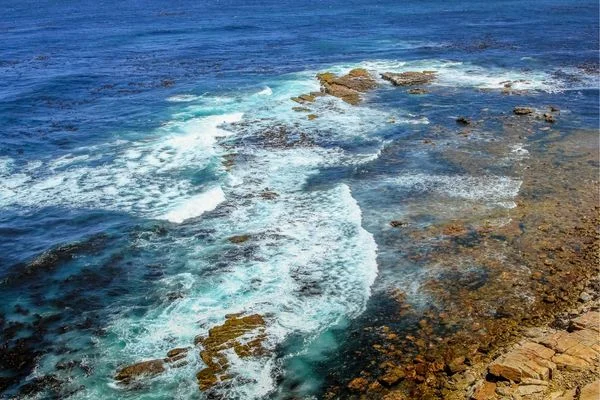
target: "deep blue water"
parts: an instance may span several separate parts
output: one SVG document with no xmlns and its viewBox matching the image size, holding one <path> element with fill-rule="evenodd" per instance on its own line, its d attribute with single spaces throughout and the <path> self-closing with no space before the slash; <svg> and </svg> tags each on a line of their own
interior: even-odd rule
<svg viewBox="0 0 600 400">
<path fill-rule="evenodd" d="M 594 1 L 432 1 L 390 1 L 268 2 L 246 1 L 101 2 L 5 1 L 0 22 L 0 275 L 2 345 L 0 393 L 25 399 L 28 395 L 63 398 L 202 398 L 193 377 L 203 363 L 194 353 L 186 367 L 170 371 L 135 390 L 120 389 L 111 379 L 116 369 L 127 363 L 163 356 L 168 349 L 187 344 L 233 312 L 255 312 L 268 316 L 267 331 L 274 357 L 234 363 L 240 378 L 221 390 L 234 399 L 318 395 L 321 380 L 312 363 L 324 363 L 338 345 L 330 330 L 341 330 L 364 310 L 371 295 L 392 282 L 418 286 L 418 276 L 408 266 L 401 275 L 390 269 L 393 246 L 387 226 L 389 219 L 404 217 L 423 224 L 445 217 L 458 200 L 508 208 L 519 188 L 519 169 L 497 160 L 475 177 L 419 146 L 422 138 L 432 136 L 449 147 L 455 146 L 456 115 L 489 121 L 481 139 L 502 135 L 502 126 L 492 118 L 509 113 L 514 105 L 559 106 L 563 116 L 553 127 L 565 134 L 575 129 L 598 129 L 598 3 Z M 318 88 L 314 73 L 329 70 L 341 73 L 360 65 L 375 74 L 388 71 L 438 70 L 431 95 L 413 96 L 383 83 L 355 108 L 328 98 L 314 105 L 319 119 L 309 122 L 304 114 L 292 111 L 290 97 Z M 304 132 L 313 138 L 313 146 L 271 147 L 262 133 L 283 126 L 292 136 Z M 226 240 L 235 234 L 252 234 L 251 241 L 239 247 Z M 528 92 L 511 95 L 501 94 L 505 80 Z M 267 202 L 258 195 L 267 188 L 280 196 Z M 505 155 L 517 157 L 522 143 L 513 143 Z M 225 168 L 224 158 L 236 154 L 234 166 Z M 75 367 L 56 367 L 71 361 Z"/>
</svg>

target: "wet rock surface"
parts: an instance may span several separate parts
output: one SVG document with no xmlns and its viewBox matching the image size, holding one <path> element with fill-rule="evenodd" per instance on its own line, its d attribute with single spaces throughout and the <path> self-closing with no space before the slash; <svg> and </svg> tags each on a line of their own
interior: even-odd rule
<svg viewBox="0 0 600 400">
<path fill-rule="evenodd" d="M 445 222 L 422 227 L 409 224 L 400 231 L 413 240 L 400 252 L 432 275 L 419 290 L 430 295 L 431 306 L 415 309 L 399 288 L 380 298 L 384 312 L 370 314 L 370 323 L 365 318 L 362 338 L 355 345 L 354 357 L 370 362 L 357 362 L 355 376 L 365 380 L 351 390 L 347 386 L 352 380 L 331 385 L 325 394 L 325 398 L 424 398 L 430 399 L 503 398 L 540 399 L 578 396 L 583 386 L 598 378 L 598 333 L 587 323 L 597 314 L 599 292 L 595 278 L 598 273 L 598 206 L 597 179 L 597 133 L 582 132 L 529 145 L 530 153 L 515 207 L 500 214 L 470 210 Z M 459 154 L 444 154 L 447 158 L 458 161 L 463 169 L 476 171 L 482 166 L 472 155 L 475 147 L 469 145 L 469 150 Z M 506 136 L 522 137 L 527 135 L 532 118 L 517 124 L 507 117 Z M 489 151 L 498 146 L 497 142 L 482 145 Z M 547 174 L 550 165 L 554 165 L 554 173 Z"/>
<path fill-rule="evenodd" d="M 200 370 L 196 375 L 200 391 L 206 391 L 221 383 L 231 379 L 234 375 L 228 372 L 229 363 L 227 353 L 232 350 L 239 358 L 263 356 L 266 351 L 262 345 L 265 338 L 265 321 L 261 315 L 256 314 L 250 315 L 235 314 L 227 315 L 224 323 L 209 329 L 207 337 L 201 336 L 196 337 L 193 344 L 200 348 L 200 358 L 206 367 Z M 128 385 L 155 377 L 162 374 L 171 368 L 177 368 L 188 364 L 187 359 L 191 347 L 178 347 L 168 351 L 165 358 L 143 361 L 128 365 L 119 369 L 113 378 L 122 385 Z"/>
<path fill-rule="evenodd" d="M 416 71 L 408 71 L 410 72 L 396 73 L 388 72 L 381 74 L 382 79 L 386 80 L 390 82 L 396 86 L 407 86 L 425 84 L 432 82 L 436 77 L 436 71 L 424 71 L 420 72 Z"/>
<path fill-rule="evenodd" d="M 229 364 L 225 352 L 232 349 L 238 357 L 260 356 L 265 351 L 262 344 L 265 338 L 264 330 L 265 322 L 262 316 L 256 314 L 247 316 L 229 315 L 223 324 L 210 329 L 207 338 L 198 337 L 195 341 L 195 345 L 200 345 L 204 348 L 200 351 L 200 357 L 207 366 L 196 374 L 200 390 L 207 390 L 221 382 L 229 380 L 233 377 L 228 371 Z"/>
<path fill-rule="evenodd" d="M 316 76 L 321 84 L 321 88 L 322 92 L 341 99 L 349 104 L 356 105 L 361 101 L 361 94 L 373 89 L 377 86 L 375 79 L 365 69 L 360 68 L 351 70 L 348 74 L 339 77 L 329 72 L 321 73 Z"/>
</svg>

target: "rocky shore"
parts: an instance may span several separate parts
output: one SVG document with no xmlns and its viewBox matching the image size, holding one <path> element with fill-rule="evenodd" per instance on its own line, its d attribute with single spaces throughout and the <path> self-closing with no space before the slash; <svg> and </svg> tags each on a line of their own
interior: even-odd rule
<svg viewBox="0 0 600 400">
<path fill-rule="evenodd" d="M 532 136 L 538 127 L 537 111 L 523 112 L 519 111 L 504 119 L 504 141 L 513 138 L 528 138 L 529 156 L 523 170 L 523 181 L 514 208 L 503 215 L 473 209 L 442 224 L 420 229 L 400 220 L 391 221 L 390 226 L 413 238 L 413 244 L 401 251 L 427 268 L 435 270 L 435 276 L 425 283 L 423 288 L 431 297 L 434 304 L 418 311 L 408 302 L 402 288 L 392 289 L 388 295 L 397 305 L 396 310 L 375 325 L 365 327 L 368 346 L 356 356 L 368 358 L 359 374 L 347 382 L 331 386 L 325 398 L 386 399 L 597 399 L 600 371 L 598 252 L 598 132 L 581 132 L 565 136 L 554 133 L 544 136 Z M 445 157 L 468 171 L 481 168 L 481 162 L 461 151 L 447 153 Z M 492 153 L 501 143 L 465 144 L 473 152 L 474 146 Z M 405 328 L 413 320 L 414 327 Z M 397 331 L 393 326 L 405 326 Z"/>
</svg>

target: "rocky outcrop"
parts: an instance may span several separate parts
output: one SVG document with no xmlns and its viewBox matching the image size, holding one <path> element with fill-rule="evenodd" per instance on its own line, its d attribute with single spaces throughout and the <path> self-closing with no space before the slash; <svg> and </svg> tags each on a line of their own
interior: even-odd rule
<svg viewBox="0 0 600 400">
<path fill-rule="evenodd" d="M 526 115 L 533 114 L 534 112 L 534 110 L 532 108 L 528 107 L 524 107 L 516 106 L 518 107 L 514 107 L 513 112 L 516 115 Z"/>
<path fill-rule="evenodd" d="M 228 315 L 223 324 L 210 329 L 207 337 L 198 337 L 194 340 L 196 345 L 201 345 L 203 349 L 200 353 L 200 357 L 207 366 L 196 374 L 200 390 L 204 391 L 221 382 L 228 381 L 232 376 L 227 372 L 229 365 L 226 352 L 232 349 L 240 359 L 251 356 L 258 356 L 264 354 L 262 343 L 265 338 L 264 328 L 265 324 L 263 317 L 257 314 L 245 316 L 237 315 Z"/>
<path fill-rule="evenodd" d="M 358 104 L 361 100 L 360 94 L 371 90 L 377 86 L 375 79 L 364 69 L 359 68 L 351 70 L 348 74 L 339 77 L 332 73 L 328 72 L 318 74 L 317 77 L 321 84 L 321 91 L 332 96 L 337 97 L 350 104 L 354 105 Z"/>
<path fill-rule="evenodd" d="M 115 380 L 125 383 L 128 383 L 134 380 L 146 377 L 152 377 L 160 374 L 167 370 L 165 363 L 161 358 L 152 360 L 140 362 L 127 366 L 119 370 L 115 376 Z"/>
<path fill-rule="evenodd" d="M 409 72 L 397 73 L 387 72 L 380 75 L 385 80 L 390 81 L 393 85 L 398 86 L 407 86 L 425 84 L 432 82 L 436 77 L 436 71 L 424 71 L 420 72 L 414 71 L 407 71 Z"/>
<path fill-rule="evenodd" d="M 556 390 L 550 387 L 557 374 L 581 373 L 598 375 L 600 364 L 600 311 L 589 311 L 571 321 L 570 330 L 538 329 L 530 329 L 528 333 L 529 338 L 492 362 L 488 368 L 488 373 L 501 381 L 508 381 L 495 390 L 496 394 L 510 398 L 536 399 L 540 398 L 567 399 L 575 399 L 576 391 L 566 390 Z M 582 388 L 579 399 L 591 398 L 598 399 L 598 380 L 596 382 Z M 484 385 L 490 386 L 491 382 L 483 381 L 473 392 L 472 398 L 477 400 L 478 388 Z M 494 395 L 486 398 L 505 398 Z"/>
<path fill-rule="evenodd" d="M 189 348 L 176 348 L 169 351 L 166 358 L 149 360 L 136 363 L 126 366 L 117 371 L 114 379 L 121 383 L 128 384 L 141 379 L 154 377 L 163 373 L 169 368 L 178 368 L 188 363 L 185 360 L 188 354 Z"/>
</svg>

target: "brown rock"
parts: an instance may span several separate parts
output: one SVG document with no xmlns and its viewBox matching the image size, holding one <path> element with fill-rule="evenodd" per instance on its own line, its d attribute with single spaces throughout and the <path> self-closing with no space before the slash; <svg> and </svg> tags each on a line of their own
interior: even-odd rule
<svg viewBox="0 0 600 400">
<path fill-rule="evenodd" d="M 360 94 L 368 91 L 372 89 L 376 86 L 376 82 L 370 74 L 365 69 L 353 69 L 346 75 L 338 77 L 334 74 L 328 72 L 318 74 L 317 77 L 321 84 L 321 88 L 324 93 L 340 98 L 347 103 L 354 105 L 360 103 Z"/>
<path fill-rule="evenodd" d="M 413 71 L 399 73 L 395 73 L 387 72 L 380 75 L 385 80 L 389 81 L 396 86 L 407 86 L 412 85 L 425 84 L 429 83 L 435 79 L 436 72 L 432 71 L 425 71 L 421 72 Z"/>
<path fill-rule="evenodd" d="M 514 114 L 519 115 L 528 115 L 533 113 L 535 111 L 531 108 L 527 107 L 514 107 L 513 112 Z"/>
<path fill-rule="evenodd" d="M 597 380 L 585 386 L 581 389 L 580 394 L 579 400 L 596 400 L 600 399 L 600 380 Z"/>
<path fill-rule="evenodd" d="M 517 390 L 517 393 L 522 396 L 529 396 L 533 394 L 544 392 L 546 390 L 546 386 L 538 385 L 520 385 Z"/>
<path fill-rule="evenodd" d="M 358 377 L 349 382 L 348 387 L 351 390 L 361 392 L 365 391 L 369 384 L 368 380 L 362 377 Z"/>
<path fill-rule="evenodd" d="M 116 380 L 126 383 L 145 377 L 150 377 L 158 375 L 165 371 L 165 364 L 163 360 L 158 359 L 140 362 L 127 366 L 123 368 L 118 371 L 115 377 Z"/>
<path fill-rule="evenodd" d="M 571 371 L 578 371 L 587 370 L 591 367 L 589 363 L 582 359 L 566 354 L 558 354 L 552 358 L 552 362 L 554 362 L 559 368 L 564 369 Z"/>
<path fill-rule="evenodd" d="M 572 324 L 575 329 L 588 329 L 593 330 L 600 333 L 600 312 L 594 311 L 590 311 L 573 320 Z"/>
<path fill-rule="evenodd" d="M 476 388 L 470 399 L 477 400 L 488 400 L 496 398 L 496 383 L 484 381 L 481 385 Z"/>
<path fill-rule="evenodd" d="M 405 378 L 406 374 L 400 367 L 395 367 L 390 369 L 382 376 L 378 377 L 378 381 L 387 386 L 392 386 L 396 384 L 400 381 Z"/>
<path fill-rule="evenodd" d="M 543 116 L 545 121 L 551 123 L 557 122 L 556 121 L 555 116 L 549 113 L 544 113 Z"/>
<path fill-rule="evenodd" d="M 200 353 L 201 358 L 207 367 L 197 373 L 197 377 L 198 383 L 201 390 L 206 390 L 218 383 L 232 378 L 227 372 L 228 366 L 227 358 L 225 352 L 232 348 L 239 357 L 257 356 L 263 354 L 264 350 L 261 343 L 265 340 L 264 329 L 265 322 L 262 316 L 257 314 L 246 316 L 242 316 L 239 314 L 226 315 L 226 321 L 221 325 L 211 328 L 207 338 L 198 337 L 194 340 L 196 344 L 201 344 L 204 348 Z M 248 338 L 249 335 L 253 335 L 253 339 Z"/>
<path fill-rule="evenodd" d="M 410 89 L 406 92 L 409 94 L 415 95 L 419 95 L 428 94 L 429 92 L 428 90 L 421 88 L 413 88 L 415 89 Z"/>
<path fill-rule="evenodd" d="M 249 235 L 238 235 L 228 238 L 229 242 L 236 244 L 240 244 L 245 242 L 249 240 L 251 236 Z"/>
<path fill-rule="evenodd" d="M 391 221 L 390 222 L 390 226 L 394 227 L 395 228 L 403 227 L 408 225 L 406 222 L 398 220 L 393 220 Z"/>
<path fill-rule="evenodd" d="M 402 392 L 398 391 L 393 391 L 395 392 L 391 392 L 385 395 L 382 400 L 407 400 L 407 398 Z"/>
<path fill-rule="evenodd" d="M 317 116 L 319 115 L 314 114 L 310 114 L 307 116 L 308 120 L 313 120 L 319 117 Z"/>
<path fill-rule="evenodd" d="M 490 364 L 488 370 L 492 375 L 516 382 L 521 382 L 522 378 L 548 379 L 555 366 L 550 359 L 556 352 L 546 347 L 533 342 L 528 342 L 500 357 Z"/>
<path fill-rule="evenodd" d="M 189 348 L 176 348 L 171 350 L 167 353 L 167 357 L 174 357 L 183 354 L 187 354 L 187 353 L 189 350 Z"/>
</svg>

